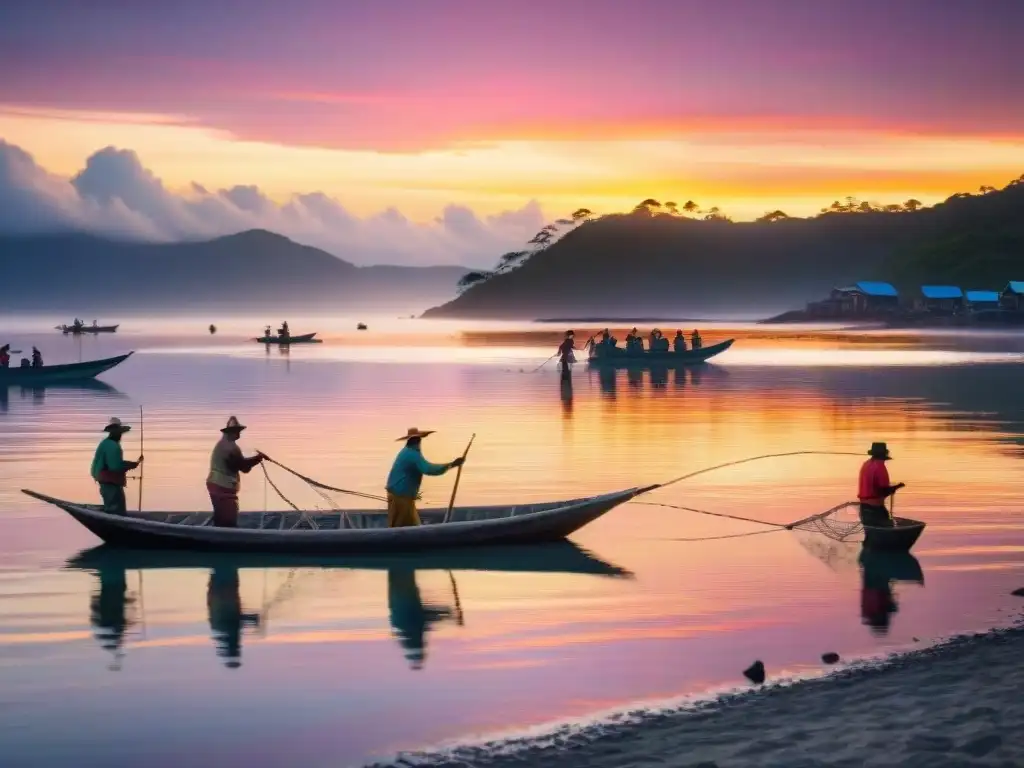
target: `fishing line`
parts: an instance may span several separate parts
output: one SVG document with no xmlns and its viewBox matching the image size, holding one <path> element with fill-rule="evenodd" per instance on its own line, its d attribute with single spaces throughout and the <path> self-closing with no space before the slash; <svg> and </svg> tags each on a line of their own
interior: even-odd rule
<svg viewBox="0 0 1024 768">
<path fill-rule="evenodd" d="M 261 452 L 264 456 L 265 461 L 268 461 L 301 479 L 313 487 L 335 492 L 383 502 L 388 500 L 384 497 L 357 491 L 333 487 L 319 482 L 300 473 L 284 465 Z"/>
</svg>

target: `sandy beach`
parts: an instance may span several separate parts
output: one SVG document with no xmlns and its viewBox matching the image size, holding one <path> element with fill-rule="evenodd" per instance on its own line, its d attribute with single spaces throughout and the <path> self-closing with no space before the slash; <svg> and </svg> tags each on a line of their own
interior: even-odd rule
<svg viewBox="0 0 1024 768">
<path fill-rule="evenodd" d="M 377 768 L 389 765 L 465 768 L 472 766 L 557 766 L 561 768 L 612 768 L 654 766 L 695 768 L 763 766 L 798 768 L 821 766 L 918 766 L 932 768 L 959 766 L 1023 766 L 1024 758 L 1024 666 L 1019 662 L 1024 649 L 1024 626 L 955 638 L 939 645 L 872 664 L 854 665 L 828 676 L 787 685 L 767 685 L 749 692 L 730 695 L 698 709 L 624 717 L 625 722 L 585 726 L 566 726 L 543 737 L 512 739 L 432 753 L 403 754 L 391 763 L 376 763 Z"/>
</svg>

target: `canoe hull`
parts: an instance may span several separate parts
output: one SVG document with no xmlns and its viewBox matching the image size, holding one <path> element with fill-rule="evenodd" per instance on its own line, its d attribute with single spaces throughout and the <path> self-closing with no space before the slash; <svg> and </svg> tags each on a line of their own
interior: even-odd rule
<svg viewBox="0 0 1024 768">
<path fill-rule="evenodd" d="M 295 336 L 291 336 L 286 340 L 278 336 L 267 337 L 267 336 L 260 337 L 255 340 L 259 343 L 270 344 L 287 345 L 307 343 L 321 343 L 321 340 L 315 339 L 316 333 L 311 333 Z"/>
<path fill-rule="evenodd" d="M 76 329 L 72 326 L 61 326 L 61 331 L 65 334 L 79 335 L 84 334 L 115 333 L 120 325 L 104 326 L 85 326 Z"/>
<path fill-rule="evenodd" d="M 117 357 L 81 363 L 47 366 L 39 368 L 26 368 L 16 367 L 0 369 L 0 386 L 43 386 L 51 384 L 90 380 L 121 363 L 134 353 L 130 352 Z"/>
<path fill-rule="evenodd" d="M 104 513 L 94 506 L 72 503 L 27 490 L 26 494 L 61 508 L 105 543 L 118 548 L 254 553 L 340 555 L 380 553 L 417 552 L 472 546 L 530 544 L 559 541 L 640 493 L 644 490 L 636 488 L 605 495 L 547 504 L 456 509 L 450 523 L 441 523 L 445 510 L 424 510 L 421 516 L 425 525 L 402 528 L 386 528 L 386 513 L 379 511 L 350 511 L 347 518 L 355 527 L 343 527 L 341 515 L 310 513 L 314 518 L 333 523 L 337 528 L 306 529 L 261 527 L 268 517 L 283 515 L 296 519 L 300 513 L 244 513 L 237 528 L 221 528 L 205 525 L 160 522 L 159 516 L 180 513 L 150 513 L 122 516 Z M 210 512 L 190 514 L 196 521 L 209 522 Z"/>
<path fill-rule="evenodd" d="M 628 353 L 623 349 L 619 349 L 616 354 L 609 356 L 590 356 L 587 361 L 589 365 L 598 367 L 630 368 L 635 366 L 639 368 L 661 366 L 669 367 L 701 364 L 729 349 L 736 340 L 730 339 L 723 342 L 696 350 L 688 350 L 684 352 L 658 352 Z"/>
<path fill-rule="evenodd" d="M 894 527 L 884 527 L 864 526 L 864 535 L 863 548 L 875 552 L 908 552 L 921 536 L 926 526 L 923 522 L 906 518 L 896 517 Z"/>
</svg>

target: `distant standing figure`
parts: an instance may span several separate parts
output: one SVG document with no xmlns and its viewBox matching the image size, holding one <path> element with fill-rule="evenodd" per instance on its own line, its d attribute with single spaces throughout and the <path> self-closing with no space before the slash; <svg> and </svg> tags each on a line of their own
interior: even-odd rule
<svg viewBox="0 0 1024 768">
<path fill-rule="evenodd" d="M 677 329 L 676 334 L 673 340 L 673 348 L 676 353 L 686 352 L 687 350 L 685 338 L 681 329 Z"/>
<path fill-rule="evenodd" d="M 269 340 L 272 336 L 272 327 L 268 324 L 265 328 L 265 338 Z"/>
<path fill-rule="evenodd" d="M 4 368 L 8 368 L 10 364 L 10 344 L 4 344 L 0 349 L 0 367 Z"/>
<path fill-rule="evenodd" d="M 575 361 L 573 352 L 575 348 L 574 343 L 574 331 L 570 330 L 565 333 L 565 338 L 558 348 L 559 362 L 563 374 L 568 372 L 570 367 Z"/>
<path fill-rule="evenodd" d="M 693 350 L 697 350 L 702 348 L 702 339 L 697 329 L 694 329 L 691 335 L 691 346 Z"/>
<path fill-rule="evenodd" d="M 211 324 L 209 327 L 209 332 L 211 335 L 215 334 L 217 329 L 215 325 Z"/>
<path fill-rule="evenodd" d="M 239 511 L 238 491 L 240 483 L 239 473 L 247 473 L 254 467 L 262 462 L 264 458 L 262 452 L 246 459 L 237 443 L 245 426 L 241 424 L 235 416 L 231 416 L 221 431 L 223 436 L 216 444 L 211 454 L 209 474 L 207 478 L 207 486 L 214 512 L 214 527 L 237 527 Z"/>
<path fill-rule="evenodd" d="M 125 493 L 126 473 L 140 465 L 144 459 L 142 455 L 134 462 L 124 460 L 121 437 L 132 428 L 128 425 L 123 425 L 117 417 L 113 417 L 104 429 L 108 435 L 98 444 L 91 467 L 91 475 L 99 485 L 101 497 L 103 501 L 103 511 L 111 514 L 126 515 L 127 511 Z"/>
<path fill-rule="evenodd" d="M 40 368 L 44 365 L 42 356 L 40 351 L 33 345 L 32 354 L 32 367 L 36 368 Z"/>
<path fill-rule="evenodd" d="M 892 460 L 885 442 L 874 442 L 868 452 L 870 457 L 862 466 L 860 470 L 858 496 L 860 503 L 860 517 L 862 524 L 877 527 L 891 527 L 893 522 L 889 512 L 885 507 L 885 499 L 904 487 L 904 482 L 892 486 L 885 462 Z"/>
<path fill-rule="evenodd" d="M 388 510 L 388 527 L 419 526 L 421 522 L 416 505 L 424 475 L 435 476 L 444 475 L 448 470 L 461 466 L 464 462 L 462 456 L 446 464 L 433 464 L 423 457 L 421 447 L 422 438 L 431 435 L 433 431 L 421 431 L 415 428 L 409 428 L 406 436 L 397 439 L 406 443 L 405 447 L 398 453 L 386 482 Z"/>
</svg>

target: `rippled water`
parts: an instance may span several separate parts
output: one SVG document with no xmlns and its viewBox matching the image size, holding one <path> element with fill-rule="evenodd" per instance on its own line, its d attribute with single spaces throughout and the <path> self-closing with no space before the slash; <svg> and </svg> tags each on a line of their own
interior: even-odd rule
<svg viewBox="0 0 1024 768">
<path fill-rule="evenodd" d="M 736 346 L 704 370 L 600 374 L 578 366 L 568 387 L 549 366 L 531 373 L 550 353 L 559 333 L 492 323 L 464 333 L 453 324 L 377 321 L 363 334 L 320 322 L 326 343 L 279 352 L 245 342 L 246 326 L 227 323 L 211 338 L 173 321 L 127 323 L 116 336 L 76 340 L 9 323 L 16 349 L 39 345 L 50 363 L 97 358 L 134 348 L 139 353 L 91 387 L 0 390 L 0 745 L 16 766 L 222 764 L 341 766 L 476 733 L 517 728 L 648 700 L 741 684 L 740 670 L 759 657 L 772 675 L 817 669 L 822 652 L 865 656 L 1007 621 L 1019 611 L 1024 546 L 1020 337 L 702 327 L 706 344 L 735 335 Z M 873 440 L 889 441 L 893 480 L 907 482 L 896 511 L 929 522 L 912 560 L 860 567 L 857 548 L 796 532 L 709 539 L 760 530 L 749 524 L 652 506 L 626 505 L 572 536 L 576 546 L 534 553 L 477 553 L 461 560 L 388 559 L 318 568 L 208 558 L 121 561 L 78 555 L 99 542 L 64 514 L 19 494 L 23 486 L 68 499 L 96 500 L 87 468 L 104 424 L 114 414 L 137 426 L 124 440 L 129 457 L 139 449 L 138 406 L 144 406 L 146 469 L 141 498 L 146 509 L 208 509 L 204 480 L 209 451 L 231 413 L 250 425 L 242 443 L 331 484 L 379 494 L 399 437 L 410 425 L 438 430 L 426 443 L 428 459 L 449 460 L 477 434 L 459 489 L 460 502 L 509 503 L 567 498 L 669 479 L 686 472 L 748 456 L 802 450 L 863 452 Z M 811 456 L 743 464 L 656 492 L 648 500 L 785 523 L 848 500 L 856 493 L 857 457 Z M 243 509 L 282 508 L 257 471 L 243 480 Z M 270 469 L 283 493 L 311 507 L 323 500 L 291 477 Z M 425 481 L 425 502 L 448 503 L 450 476 Z M 890 588 L 898 610 L 883 618 L 873 606 Z M 140 490 L 137 481 L 127 489 L 134 507 Z"/>
</svg>

